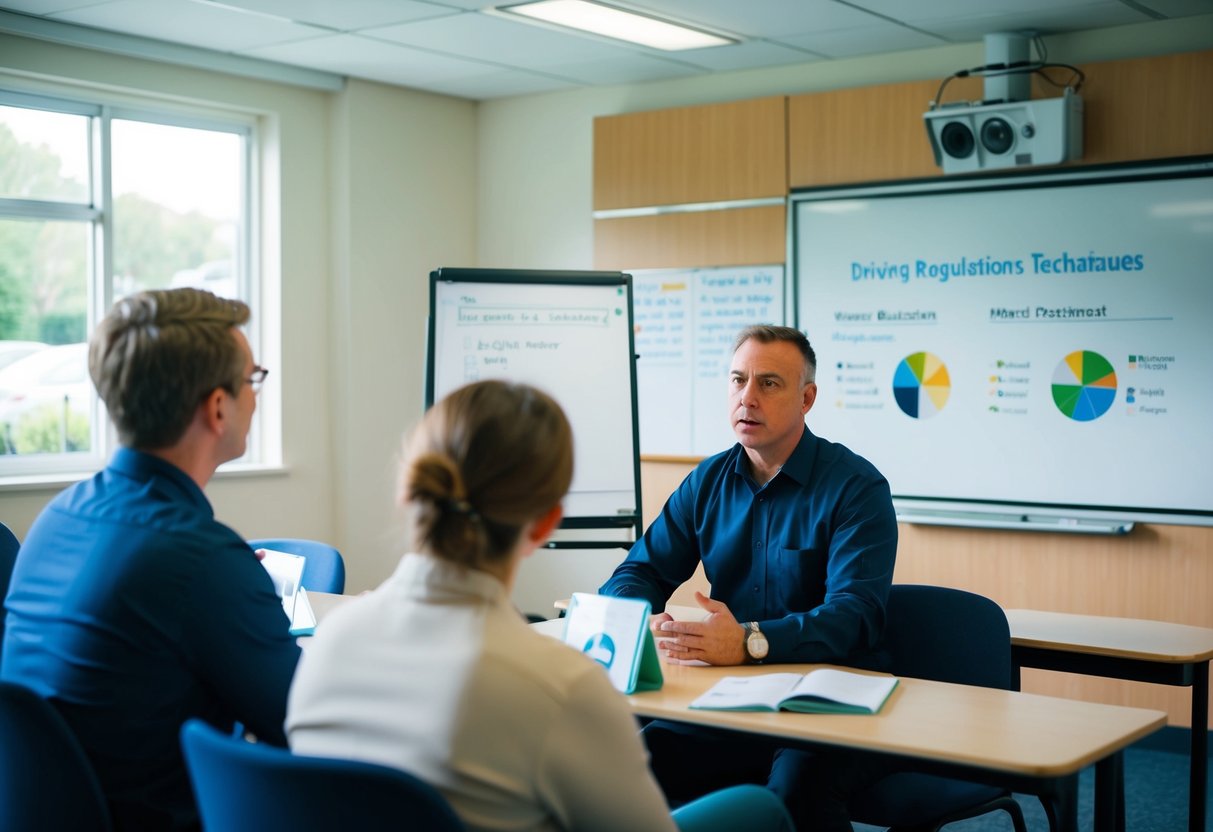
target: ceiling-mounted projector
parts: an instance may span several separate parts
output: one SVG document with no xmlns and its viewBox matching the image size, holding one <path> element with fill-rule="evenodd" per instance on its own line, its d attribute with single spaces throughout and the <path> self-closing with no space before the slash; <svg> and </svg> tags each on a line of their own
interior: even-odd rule
<svg viewBox="0 0 1213 832">
<path fill-rule="evenodd" d="M 1049 165 L 1081 158 L 1083 142 L 1083 101 L 1075 90 L 1067 86 L 1060 98 L 1030 100 L 1030 74 L 1052 64 L 1028 62 L 1028 36 L 994 33 L 985 37 L 987 62 L 985 66 L 956 73 L 951 77 L 961 77 L 973 74 L 985 76 L 984 102 L 934 103 L 923 117 L 936 162 L 946 174 L 1024 166 Z"/>
<path fill-rule="evenodd" d="M 1023 166 L 1057 164 L 1082 157 L 1082 97 L 1067 90 L 1061 98 L 993 104 L 967 104 L 947 105 L 925 113 L 924 118 L 936 161 L 945 174 Z"/>
</svg>

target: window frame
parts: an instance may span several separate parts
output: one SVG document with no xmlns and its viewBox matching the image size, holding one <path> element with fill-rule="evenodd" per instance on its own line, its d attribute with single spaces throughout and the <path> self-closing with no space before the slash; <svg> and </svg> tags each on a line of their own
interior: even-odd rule
<svg viewBox="0 0 1213 832">
<path fill-rule="evenodd" d="M 88 153 L 89 175 L 87 202 L 0 198 L 0 219 L 89 223 L 87 266 L 86 337 L 91 337 L 96 325 L 112 306 L 114 300 L 113 211 L 111 133 L 115 119 L 233 134 L 241 140 L 240 167 L 241 190 L 234 265 L 239 296 L 252 308 L 251 320 L 243 329 L 259 361 L 268 351 L 262 304 L 265 294 L 259 266 L 261 260 L 260 193 L 262 180 L 259 165 L 261 134 L 257 115 L 131 96 L 71 90 L 30 92 L 13 86 L 8 78 L 0 77 L 0 105 L 89 117 Z M 98 396 L 92 390 L 89 413 L 92 442 L 89 452 L 0 455 L 0 488 L 35 486 L 72 481 L 88 476 L 102 468 L 119 443 Z M 271 381 L 257 394 L 268 407 L 258 407 L 251 424 L 246 455 L 221 467 L 221 472 L 250 472 L 281 467 L 281 430 L 276 373 L 271 373 Z"/>
</svg>

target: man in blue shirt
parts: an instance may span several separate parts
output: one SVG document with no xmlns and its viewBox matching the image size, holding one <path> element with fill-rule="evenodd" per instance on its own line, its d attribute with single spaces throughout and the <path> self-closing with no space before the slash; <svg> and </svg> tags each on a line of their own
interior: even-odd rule
<svg viewBox="0 0 1213 832">
<path fill-rule="evenodd" d="M 787 327 L 758 326 L 745 329 L 737 339 L 729 376 L 729 414 L 738 445 L 701 463 L 682 483 L 600 592 L 608 595 L 643 598 L 660 611 L 672 593 L 702 563 L 713 597 L 695 596 L 708 615 L 703 622 L 674 622 L 667 612 L 654 615 L 651 625 L 667 660 L 733 665 L 755 662 L 824 662 L 882 669 L 888 662 L 882 647 L 885 607 L 895 564 L 897 526 L 888 483 L 870 463 L 844 447 L 813 436 L 803 421 L 816 399 L 815 355 L 803 333 Z M 759 740 L 723 738 L 671 723 L 655 722 L 644 729 L 655 773 L 670 799 L 678 802 L 736 781 L 764 782 L 784 798 L 800 829 L 850 829 L 846 798 L 885 770 L 880 765 L 775 747 Z"/>
<path fill-rule="evenodd" d="M 284 745 L 285 702 L 299 653 L 269 577 L 240 535 L 216 521 L 203 489 L 220 464 L 243 455 L 258 386 L 264 378 L 239 327 L 249 320 L 247 305 L 193 289 L 143 292 L 120 300 L 94 333 L 89 350 L 89 371 L 123 444 L 103 471 L 59 494 L 35 521 L 19 553 L 6 603 L 8 612 L 0 675 L 44 695 L 63 714 L 94 766 L 119 830 L 197 829 L 198 819 L 177 738 L 180 725 L 195 716 L 229 730 L 237 720 L 261 739 Z"/>
</svg>

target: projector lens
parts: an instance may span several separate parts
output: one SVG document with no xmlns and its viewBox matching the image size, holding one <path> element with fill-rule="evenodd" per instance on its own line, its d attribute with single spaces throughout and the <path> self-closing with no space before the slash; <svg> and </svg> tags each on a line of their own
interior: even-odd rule
<svg viewBox="0 0 1213 832">
<path fill-rule="evenodd" d="M 973 133 L 966 124 L 959 122 L 948 122 L 940 132 L 940 144 L 944 153 L 951 158 L 964 159 L 972 155 L 975 145 Z"/>
<path fill-rule="evenodd" d="M 983 123 L 981 130 L 981 143 L 991 154 L 1004 154 L 1010 150 L 1014 143 L 1014 132 L 1008 122 L 1001 118 L 991 118 Z"/>
</svg>

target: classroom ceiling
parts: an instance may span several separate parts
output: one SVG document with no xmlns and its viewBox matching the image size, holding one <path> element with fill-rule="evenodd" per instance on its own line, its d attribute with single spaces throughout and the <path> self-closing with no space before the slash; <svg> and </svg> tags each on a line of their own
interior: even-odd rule
<svg viewBox="0 0 1213 832">
<path fill-rule="evenodd" d="M 608 0 L 615 5 L 740 37 L 739 44 L 671 53 L 512 21 L 484 13 L 484 9 L 516 0 L 171 0 L 0 0 L 0 28 L 59 40 L 68 27 L 51 25 L 37 18 L 70 25 L 77 35 L 94 33 L 97 47 L 123 52 L 122 41 L 105 37 L 110 31 L 152 40 L 165 42 L 478 100 L 600 85 L 636 83 L 973 42 L 990 32 L 1033 30 L 1045 35 L 1213 13 L 1213 0 Z M 128 37 L 127 46 L 148 43 Z"/>
</svg>

